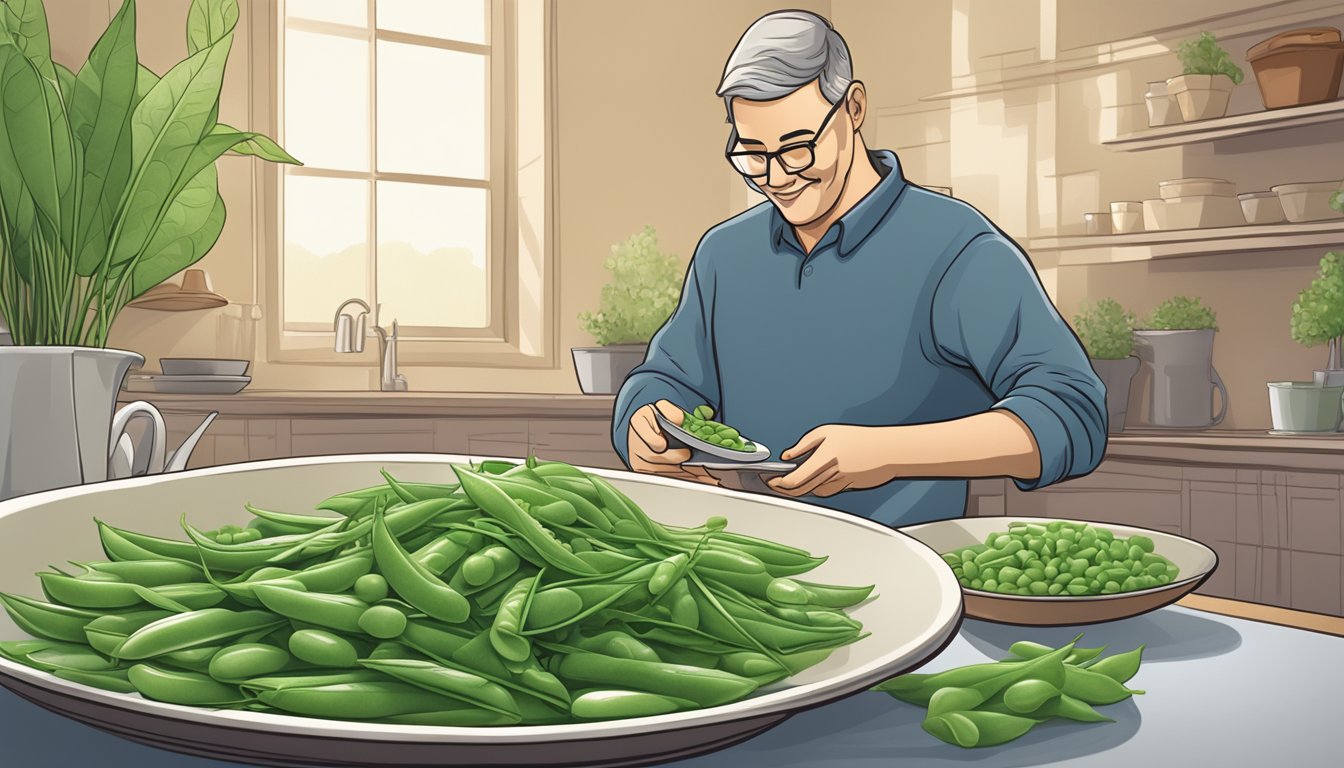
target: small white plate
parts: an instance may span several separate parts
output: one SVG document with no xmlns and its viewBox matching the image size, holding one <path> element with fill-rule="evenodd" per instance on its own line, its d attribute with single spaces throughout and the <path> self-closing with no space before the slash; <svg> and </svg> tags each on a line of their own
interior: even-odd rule
<svg viewBox="0 0 1344 768">
<path fill-rule="evenodd" d="M 128 392 L 174 394 L 235 394 L 247 386 L 251 380 L 249 376 L 193 375 L 129 374 L 123 388 Z"/>
<path fill-rule="evenodd" d="M 768 447 L 742 435 L 744 439 L 755 445 L 755 451 L 739 451 L 712 444 L 703 440 L 670 421 L 655 409 L 655 415 L 659 426 L 663 428 L 671 447 L 685 447 L 691 450 L 690 462 L 703 463 L 726 462 L 735 463 L 756 463 L 768 459 L 771 455 Z"/>
</svg>

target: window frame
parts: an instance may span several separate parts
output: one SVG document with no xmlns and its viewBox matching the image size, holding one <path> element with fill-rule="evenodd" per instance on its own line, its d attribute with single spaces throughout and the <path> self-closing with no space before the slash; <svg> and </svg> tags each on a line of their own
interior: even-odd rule
<svg viewBox="0 0 1344 768">
<path fill-rule="evenodd" d="M 376 194 L 378 180 L 489 188 L 487 247 L 489 253 L 487 327 L 445 329 L 399 325 L 398 361 L 404 365 L 555 368 L 558 348 L 554 264 L 556 224 L 554 186 L 554 0 L 489 0 L 487 44 L 465 43 L 375 28 L 373 0 L 368 0 L 369 28 L 305 20 L 296 25 L 306 31 L 327 30 L 370 42 L 370 170 L 362 171 L 299 168 L 285 169 L 263 163 L 257 177 L 258 253 L 265 255 L 266 359 L 270 362 L 354 366 L 377 364 L 378 344 L 371 325 L 364 353 L 335 353 L 332 328 L 324 324 L 284 324 L 284 179 L 287 174 L 367 180 L 369 199 L 369 249 L 367 285 L 376 296 L 377 266 Z M 378 40 L 430 45 L 435 48 L 482 53 L 488 49 L 489 181 L 376 170 L 377 48 Z M 271 43 L 254 70 L 254 109 L 283 144 L 284 53 L 285 17 L 284 0 L 268 0 L 265 36 Z M 539 148 L 540 170 L 520 185 L 521 166 L 537 160 L 519 161 L 519 113 L 527 108 L 519 103 L 520 16 L 540 51 L 528 51 L 539 74 L 540 103 L 532 107 L 540 125 L 531 125 L 529 140 Z M 384 318 L 388 332 L 392 318 Z"/>
</svg>

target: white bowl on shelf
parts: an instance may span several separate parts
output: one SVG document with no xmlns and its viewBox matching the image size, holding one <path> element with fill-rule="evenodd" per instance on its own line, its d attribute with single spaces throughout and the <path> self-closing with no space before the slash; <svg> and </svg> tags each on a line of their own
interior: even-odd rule
<svg viewBox="0 0 1344 768">
<path fill-rule="evenodd" d="M 1239 194 L 1238 198 L 1247 224 L 1258 225 L 1281 223 L 1286 220 L 1284 209 L 1278 195 L 1271 191 L 1259 191 Z"/>
<path fill-rule="evenodd" d="M 1162 199 L 1171 199 L 1196 196 L 1222 196 L 1231 197 L 1235 195 L 1235 184 L 1229 181 L 1221 179 L 1204 177 L 1179 178 L 1159 182 L 1159 192 Z"/>
<path fill-rule="evenodd" d="M 1294 183 L 1274 186 L 1270 189 L 1278 195 L 1286 218 L 1291 222 L 1302 222 L 1344 218 L 1344 212 L 1334 210 L 1329 204 L 1332 195 L 1344 188 L 1344 181 L 1328 181 L 1326 182 Z"/>
<path fill-rule="evenodd" d="M 1161 229 L 1158 216 L 1157 209 L 1163 206 L 1166 201 L 1159 198 L 1145 199 L 1142 204 L 1144 226 L 1147 231 L 1157 231 Z"/>
<path fill-rule="evenodd" d="M 1143 210 L 1141 202 L 1131 201 L 1118 201 L 1110 203 L 1111 214 L 1115 233 L 1120 234 L 1125 234 L 1143 231 Z"/>
<path fill-rule="evenodd" d="M 1166 199 L 1161 206 L 1155 208 L 1155 213 L 1160 230 L 1169 230 L 1233 227 L 1244 224 L 1245 219 L 1237 197 L 1202 195 Z"/>
</svg>

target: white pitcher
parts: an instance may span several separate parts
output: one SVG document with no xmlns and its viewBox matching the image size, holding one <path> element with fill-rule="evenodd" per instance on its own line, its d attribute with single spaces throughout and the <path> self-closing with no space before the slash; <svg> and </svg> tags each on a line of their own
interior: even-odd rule
<svg viewBox="0 0 1344 768">
<path fill-rule="evenodd" d="M 0 346 L 0 500 L 51 489 L 109 480 L 109 459 L 133 417 L 142 416 L 151 421 L 147 438 L 151 445 L 147 468 L 152 474 L 163 470 L 166 433 L 161 413 L 148 402 L 135 402 L 114 413 L 118 393 L 129 369 L 144 364 L 142 355 L 122 350 L 61 346 Z"/>
</svg>

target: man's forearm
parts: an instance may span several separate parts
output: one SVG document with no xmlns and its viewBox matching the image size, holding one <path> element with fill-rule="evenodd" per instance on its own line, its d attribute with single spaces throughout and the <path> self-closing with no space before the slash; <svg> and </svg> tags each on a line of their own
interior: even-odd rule
<svg viewBox="0 0 1344 768">
<path fill-rule="evenodd" d="M 893 442 L 892 464 L 899 467 L 898 475 L 924 477 L 1011 477 L 1027 480 L 1039 477 L 1041 470 L 1040 452 L 1033 434 L 1023 421 L 1010 411 L 999 409 L 943 422 L 890 427 L 902 433 Z"/>
</svg>

